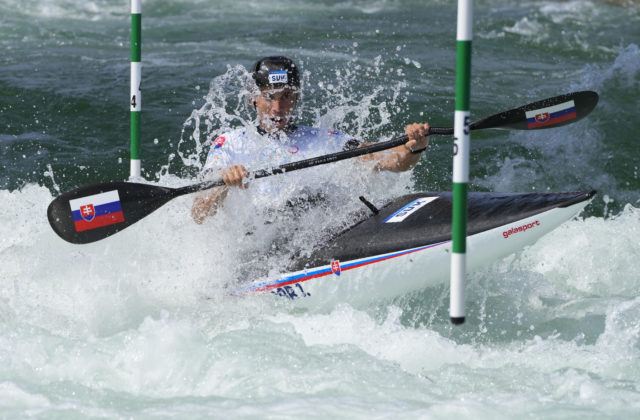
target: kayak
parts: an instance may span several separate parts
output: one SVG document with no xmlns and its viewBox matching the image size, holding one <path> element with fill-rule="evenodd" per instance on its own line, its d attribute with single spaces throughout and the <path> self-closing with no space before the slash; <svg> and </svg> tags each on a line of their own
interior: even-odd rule
<svg viewBox="0 0 640 420">
<path fill-rule="evenodd" d="M 307 257 L 297 260 L 282 273 L 272 278 L 249 281 L 229 291 L 228 295 L 239 296 L 266 294 L 307 306 L 340 301 L 356 304 L 392 298 L 446 282 L 450 273 L 452 194 L 448 192 L 422 192 L 399 197 L 379 209 L 368 203 L 370 215 L 320 246 Z M 589 191 L 550 193 L 496 193 L 468 192 L 467 245 L 467 269 L 471 271 L 496 261 L 524 248 L 578 214 L 592 200 L 596 191 Z"/>
</svg>

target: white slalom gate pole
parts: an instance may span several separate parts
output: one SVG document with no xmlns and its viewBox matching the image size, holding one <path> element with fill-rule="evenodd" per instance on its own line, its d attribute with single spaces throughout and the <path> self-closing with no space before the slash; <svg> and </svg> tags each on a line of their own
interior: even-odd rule
<svg viewBox="0 0 640 420">
<path fill-rule="evenodd" d="M 456 90 L 454 128 L 453 189 L 451 276 L 450 281 L 450 319 L 453 324 L 462 324 L 465 320 L 465 289 L 466 267 L 466 235 L 467 213 L 467 188 L 469 180 L 470 117 L 470 89 L 473 0 L 458 0 L 457 41 Z"/>
<path fill-rule="evenodd" d="M 140 153 L 141 147 L 140 143 L 141 131 L 140 119 L 141 113 L 141 6 L 141 0 L 131 0 L 131 69 L 130 92 L 130 111 L 131 115 L 130 126 L 130 132 L 131 136 L 130 145 L 130 178 L 141 178 L 141 164 Z"/>
</svg>

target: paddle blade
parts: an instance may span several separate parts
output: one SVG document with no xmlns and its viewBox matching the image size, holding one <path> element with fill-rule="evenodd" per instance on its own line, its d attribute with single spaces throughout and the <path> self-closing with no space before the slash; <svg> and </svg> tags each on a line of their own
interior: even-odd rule
<svg viewBox="0 0 640 420">
<path fill-rule="evenodd" d="M 97 241 L 112 235 L 130 226 L 151 213 L 175 196 L 174 189 L 143 184 L 122 182 L 113 182 L 87 185 L 65 193 L 59 196 L 51 202 L 47 210 L 48 219 L 52 229 L 63 239 L 74 244 L 84 244 Z"/>
<path fill-rule="evenodd" d="M 471 130 L 491 128 L 525 130 L 532 130 L 552 128 L 573 123 L 585 117 L 594 109 L 598 102 L 598 93 L 591 91 L 582 91 L 567 94 L 543 100 L 475 121 L 471 125 Z"/>
</svg>

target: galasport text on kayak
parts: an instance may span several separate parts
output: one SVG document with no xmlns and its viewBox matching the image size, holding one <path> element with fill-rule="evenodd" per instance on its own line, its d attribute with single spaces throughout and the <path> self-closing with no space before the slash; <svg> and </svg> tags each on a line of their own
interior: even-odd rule
<svg viewBox="0 0 640 420">
<path fill-rule="evenodd" d="M 523 232 L 529 229 L 533 228 L 537 226 L 540 226 L 540 222 L 538 220 L 534 221 L 534 222 L 517 227 L 515 227 L 503 232 L 503 236 L 506 240 L 511 235 L 519 232 Z"/>
</svg>

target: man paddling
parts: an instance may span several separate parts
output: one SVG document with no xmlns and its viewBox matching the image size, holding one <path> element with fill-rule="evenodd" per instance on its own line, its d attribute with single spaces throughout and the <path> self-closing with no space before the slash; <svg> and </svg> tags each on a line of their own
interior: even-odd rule
<svg viewBox="0 0 640 420">
<path fill-rule="evenodd" d="M 204 166 L 205 171 L 216 170 L 224 182 L 225 186 L 201 193 L 194 200 L 192 208 L 192 217 L 197 223 L 201 223 L 209 216 L 213 215 L 225 199 L 230 187 L 245 188 L 249 174 L 247 167 L 259 160 L 267 158 L 271 166 L 295 160 L 300 160 L 366 145 L 337 130 L 307 127 L 294 124 L 293 117 L 300 93 L 300 80 L 297 66 L 290 59 L 280 56 L 263 57 L 255 63 L 252 70 L 252 76 L 258 89 L 250 99 L 251 104 L 256 110 L 258 118 L 258 126 L 253 130 L 249 128 L 241 128 L 223 134 L 215 139 Z M 390 150 L 360 157 L 359 160 L 374 161 L 374 169 L 398 172 L 409 170 L 418 162 L 421 152 L 425 150 L 429 140 L 428 136 L 429 124 L 408 124 L 405 131 L 409 139 L 406 143 Z"/>
</svg>

